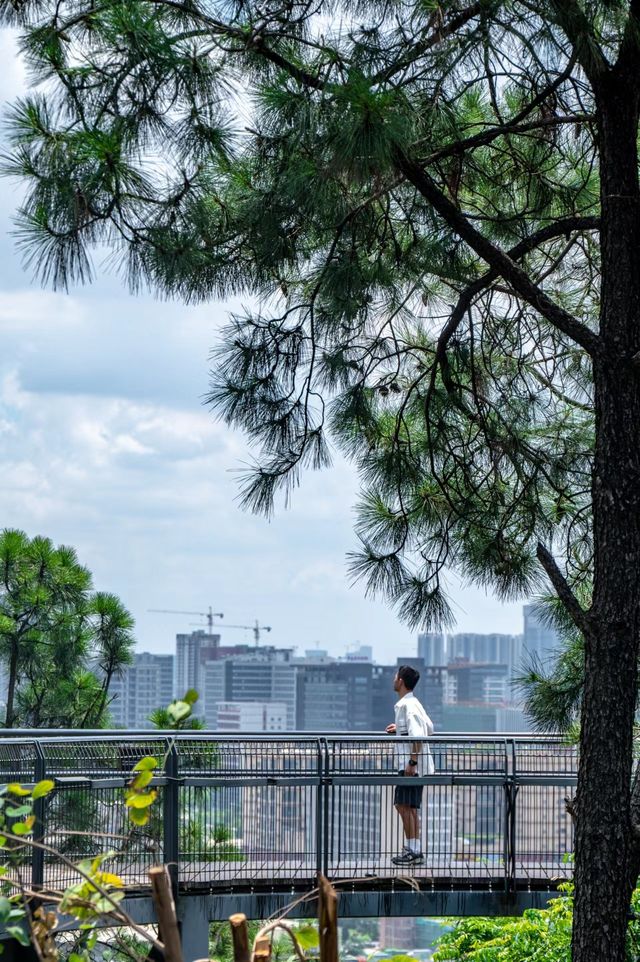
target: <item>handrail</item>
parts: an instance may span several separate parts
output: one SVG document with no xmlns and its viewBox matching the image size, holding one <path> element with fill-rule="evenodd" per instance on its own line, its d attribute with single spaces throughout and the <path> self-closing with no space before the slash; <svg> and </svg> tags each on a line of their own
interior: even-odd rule
<svg viewBox="0 0 640 962">
<path fill-rule="evenodd" d="M 53 779 L 57 789 L 37 806 L 37 831 L 40 838 L 62 838 L 89 835 L 128 830 L 122 792 L 137 758 L 146 753 L 166 756 L 152 783 L 159 790 L 157 842 L 133 838 L 120 870 L 129 885 L 144 885 L 149 861 L 161 857 L 170 864 L 175 892 L 203 884 L 213 891 L 243 885 L 258 889 L 280 883 L 309 887 L 319 869 L 330 876 L 396 878 L 390 854 L 400 846 L 399 823 L 393 808 L 393 789 L 408 782 L 394 767 L 393 749 L 402 743 L 427 742 L 437 765 L 435 774 L 415 776 L 411 784 L 427 786 L 423 818 L 433 848 L 428 877 L 448 886 L 467 876 L 511 891 L 531 877 L 551 880 L 570 871 L 561 858 L 571 850 L 572 824 L 560 805 L 565 786 L 575 784 L 577 749 L 554 736 L 440 733 L 427 739 L 360 733 L 314 735 L 310 733 L 135 732 L 101 731 L 66 734 L 58 730 L 19 732 L 0 738 L 0 779 L 31 784 L 43 778 Z M 33 886 L 64 885 L 64 866 L 39 853 L 32 861 Z M 86 825 L 77 823 L 77 818 L 94 819 Z"/>
<path fill-rule="evenodd" d="M 7 739 L 61 738 L 70 739 L 103 737 L 108 738 L 159 738 L 176 737 L 184 739 L 200 740 L 246 738 L 271 741 L 276 740 L 308 739 L 315 740 L 319 738 L 337 739 L 384 740 L 394 737 L 379 731 L 346 732 L 332 731 L 238 732 L 224 732 L 206 729 L 189 730 L 157 729 L 120 729 L 6 728 L 0 727 L 0 741 Z M 439 731 L 430 737 L 448 739 L 465 739 L 495 741 L 511 740 L 536 741 L 566 741 L 565 737 L 560 733 L 518 732 L 455 732 Z"/>
</svg>

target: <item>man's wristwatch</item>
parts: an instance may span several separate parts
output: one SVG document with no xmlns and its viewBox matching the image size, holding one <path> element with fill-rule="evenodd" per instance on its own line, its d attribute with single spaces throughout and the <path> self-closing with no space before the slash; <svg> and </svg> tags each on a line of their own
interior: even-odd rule
<svg viewBox="0 0 640 962">
<path fill-rule="evenodd" d="M 418 765 L 418 761 L 413 759 L 409 759 L 408 764 L 409 765 L 414 767 Z"/>
</svg>

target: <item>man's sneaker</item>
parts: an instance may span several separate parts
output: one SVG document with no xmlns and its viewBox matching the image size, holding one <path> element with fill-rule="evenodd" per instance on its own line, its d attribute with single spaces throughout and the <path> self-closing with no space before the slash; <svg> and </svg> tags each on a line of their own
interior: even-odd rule
<svg viewBox="0 0 640 962">
<path fill-rule="evenodd" d="M 392 858 L 392 863 L 396 865 L 410 865 L 422 861 L 424 857 L 423 853 L 414 853 L 408 850 L 404 850 L 403 853 Z"/>
</svg>

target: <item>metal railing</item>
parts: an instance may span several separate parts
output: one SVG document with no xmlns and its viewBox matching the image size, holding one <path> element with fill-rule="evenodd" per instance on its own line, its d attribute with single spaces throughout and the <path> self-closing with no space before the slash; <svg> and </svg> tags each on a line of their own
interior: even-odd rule
<svg viewBox="0 0 640 962">
<path fill-rule="evenodd" d="M 390 859 L 402 849 L 403 838 L 393 799 L 395 786 L 404 783 L 394 751 L 402 740 L 386 736 L 250 735 L 233 736 L 214 733 L 87 733 L 19 732 L 0 737 L 0 782 L 30 784 L 47 777 L 55 781 L 55 791 L 37 802 L 35 837 L 46 843 L 47 851 L 35 849 L 29 861 L 33 888 L 61 889 L 74 878 L 66 860 L 75 861 L 116 850 L 109 864 L 131 890 L 145 888 L 148 868 L 162 861 L 168 863 L 178 892 L 250 891 L 312 888 L 319 870 L 331 878 L 384 886 L 407 874 L 431 886 L 492 888 L 509 891 L 528 886 L 543 886 L 570 877 L 574 826 L 563 801 L 576 781 L 577 752 L 560 739 L 531 736 L 441 735 L 428 739 L 436 772 L 411 780 L 424 786 L 421 826 L 424 859 L 410 868 L 397 868 Z M 159 792 L 148 824 L 137 828 L 129 823 L 123 792 L 136 762 L 147 754 L 161 762 L 152 784 Z"/>
</svg>

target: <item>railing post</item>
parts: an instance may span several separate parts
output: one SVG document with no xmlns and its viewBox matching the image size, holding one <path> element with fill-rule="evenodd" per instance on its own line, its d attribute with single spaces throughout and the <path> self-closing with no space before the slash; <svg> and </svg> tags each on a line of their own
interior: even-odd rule
<svg viewBox="0 0 640 962">
<path fill-rule="evenodd" d="M 324 788 L 323 784 L 324 778 L 324 767 L 323 747 L 322 740 L 318 738 L 317 747 L 317 771 L 318 783 L 316 791 L 316 817 L 315 821 L 316 835 L 316 877 L 322 872 L 323 858 L 323 832 L 322 828 L 323 822 L 323 800 Z"/>
<path fill-rule="evenodd" d="M 517 781 L 515 742 L 511 739 L 511 771 L 507 773 L 507 777 L 505 786 L 506 802 L 505 835 L 505 891 L 509 894 L 515 892 L 516 884 L 516 815 L 517 809 L 516 800 L 519 787 Z"/>
<path fill-rule="evenodd" d="M 45 837 L 45 827 L 44 823 L 47 800 L 44 796 L 35 800 L 33 804 L 33 813 L 35 817 L 32 836 L 34 842 L 43 842 Z M 32 889 L 36 891 L 41 890 L 44 884 L 44 853 L 43 849 L 35 845 L 32 849 Z M 36 784 L 46 778 L 46 759 L 40 744 L 37 740 L 34 744 L 35 751 L 34 768 L 34 780 Z"/>
<path fill-rule="evenodd" d="M 164 860 L 169 872 L 174 899 L 177 900 L 179 873 L 179 783 L 178 754 L 175 741 L 171 740 L 168 744 L 165 765 L 165 774 L 167 781 L 163 791 L 163 838 Z"/>
<path fill-rule="evenodd" d="M 329 792 L 333 793 L 332 781 L 330 773 L 329 752 L 328 740 L 323 738 L 325 762 L 325 769 L 323 795 L 323 853 L 322 874 L 328 877 L 329 871 L 329 864 L 330 832 L 332 833 L 333 826 L 330 826 L 329 811 Z"/>
</svg>

